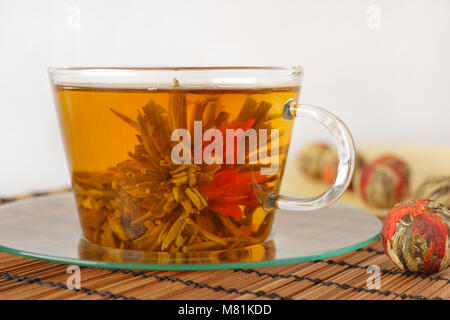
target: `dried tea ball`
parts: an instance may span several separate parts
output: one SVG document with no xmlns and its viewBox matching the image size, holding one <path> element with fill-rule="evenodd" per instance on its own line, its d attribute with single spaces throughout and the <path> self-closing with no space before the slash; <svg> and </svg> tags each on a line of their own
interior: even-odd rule
<svg viewBox="0 0 450 320">
<path fill-rule="evenodd" d="M 320 176 L 326 183 L 331 184 L 334 180 L 337 173 L 338 164 L 339 162 L 339 158 L 336 149 L 328 149 L 325 153 L 322 158 L 321 165 L 321 171 Z M 363 167 L 365 162 L 363 157 L 357 152 L 355 154 L 355 172 L 359 171 Z M 352 181 L 348 189 L 353 189 L 353 185 L 355 180 L 356 174 L 353 175 Z"/>
<path fill-rule="evenodd" d="M 309 176 L 315 178 L 320 178 L 322 158 L 327 150 L 331 149 L 327 144 L 320 142 L 314 142 L 316 143 L 311 143 L 305 146 L 300 154 L 299 161 L 300 169 Z"/>
<path fill-rule="evenodd" d="M 430 177 L 423 182 L 415 192 L 415 198 L 429 199 L 434 200 L 444 205 L 450 209 L 450 176 L 433 176 L 435 177 Z"/>
<path fill-rule="evenodd" d="M 395 205 L 388 213 L 384 222 L 382 232 L 382 242 L 386 253 L 393 263 L 405 271 L 427 273 L 432 273 L 444 270 L 450 263 L 450 249 L 449 234 L 450 210 L 443 205 L 432 200 L 414 200 Z"/>
<path fill-rule="evenodd" d="M 386 155 L 379 158 L 372 163 L 364 167 L 357 176 L 355 181 L 356 188 L 361 195 L 363 200 L 371 206 L 382 208 L 388 208 L 398 202 L 408 193 L 409 187 L 409 178 L 410 174 L 407 164 L 403 161 L 391 155 Z"/>
<path fill-rule="evenodd" d="M 381 163 L 388 165 L 398 172 L 402 177 L 404 177 L 409 183 L 410 171 L 410 170 L 406 162 L 399 158 L 393 155 L 388 154 L 380 157 L 374 162 Z"/>
<path fill-rule="evenodd" d="M 321 170 L 320 175 L 321 179 L 330 184 L 333 182 L 337 172 L 337 169 L 339 161 L 338 155 L 335 149 L 328 149 L 324 154 L 322 158 L 321 165 Z"/>
</svg>

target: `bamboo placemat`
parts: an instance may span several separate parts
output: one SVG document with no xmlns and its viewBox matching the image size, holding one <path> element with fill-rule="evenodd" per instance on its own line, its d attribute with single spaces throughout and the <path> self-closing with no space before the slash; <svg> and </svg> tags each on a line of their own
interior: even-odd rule
<svg viewBox="0 0 450 320">
<path fill-rule="evenodd" d="M 0 253 L 0 299 L 194 299 L 364 299 L 386 299 L 409 300 L 450 299 L 450 268 L 438 274 L 428 276 L 402 272 L 392 264 L 384 254 L 380 241 L 374 243 L 364 248 L 328 259 L 310 262 L 252 269 L 203 271 L 161 271 L 111 270 L 81 267 L 81 290 L 72 290 L 67 287 L 67 265 L 24 258 L 5 253 Z M 366 270 L 371 264 L 380 267 L 380 287 L 371 289 L 366 285 L 370 274 Z M 46 193 L 24 195 L 16 198 L 0 199 L 0 204 L 18 199 L 45 194 Z"/>
</svg>

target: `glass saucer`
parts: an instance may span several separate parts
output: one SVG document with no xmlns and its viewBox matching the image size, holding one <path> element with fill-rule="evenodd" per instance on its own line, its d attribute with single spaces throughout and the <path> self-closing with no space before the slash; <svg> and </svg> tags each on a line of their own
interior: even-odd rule
<svg viewBox="0 0 450 320">
<path fill-rule="evenodd" d="M 197 270 L 260 267 L 317 260 L 345 253 L 368 245 L 379 237 L 382 223 L 374 216 L 362 210 L 350 206 L 338 204 L 318 211 L 300 213 L 278 210 L 275 215 L 275 223 L 270 238 L 264 243 L 238 249 L 189 253 L 178 253 L 172 256 L 167 253 L 149 252 L 107 248 L 92 243 L 82 237 L 73 195 L 70 192 L 22 200 L 0 206 L 0 251 L 6 252 L 30 258 L 75 265 L 105 268 L 164 270 Z"/>
</svg>

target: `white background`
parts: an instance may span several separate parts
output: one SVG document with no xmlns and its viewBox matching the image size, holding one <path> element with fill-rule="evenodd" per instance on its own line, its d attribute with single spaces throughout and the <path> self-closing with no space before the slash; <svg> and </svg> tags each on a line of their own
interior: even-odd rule
<svg viewBox="0 0 450 320">
<path fill-rule="evenodd" d="M 357 144 L 383 143 L 430 144 L 450 145 L 450 0 L 321 0 L 317 1 L 283 0 L 242 0 L 110 1 L 44 0 L 36 1 L 0 0 L 0 196 L 35 190 L 43 190 L 70 184 L 46 70 L 47 66 L 180 65 L 204 66 L 223 65 L 302 65 L 306 69 L 302 91 L 301 102 L 325 106 L 344 120 L 353 132 Z M 298 151 L 304 141 L 322 136 L 325 132 L 308 123 L 297 122 L 291 155 Z"/>
</svg>

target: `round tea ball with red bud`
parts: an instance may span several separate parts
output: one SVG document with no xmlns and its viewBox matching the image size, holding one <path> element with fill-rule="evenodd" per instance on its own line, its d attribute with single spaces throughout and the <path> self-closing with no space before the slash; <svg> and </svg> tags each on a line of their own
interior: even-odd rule
<svg viewBox="0 0 450 320">
<path fill-rule="evenodd" d="M 404 271 L 424 273 L 434 273 L 444 270 L 450 263 L 450 249 L 449 234 L 450 210 L 443 205 L 432 200 L 414 200 L 395 205 L 388 213 L 384 222 L 382 232 L 382 243 L 386 253 L 392 262 Z"/>
<path fill-rule="evenodd" d="M 384 208 L 388 208 L 401 200 L 409 191 L 409 180 L 410 172 L 408 166 L 405 162 L 394 156 L 390 155 L 386 155 L 379 158 L 372 163 L 366 166 L 358 173 L 355 181 L 356 188 L 361 195 L 363 200 L 370 205 L 374 207 Z"/>
<path fill-rule="evenodd" d="M 416 191 L 415 194 L 415 198 L 421 198 L 434 200 L 444 205 L 450 209 L 450 176 L 433 176 L 435 177 L 430 177 L 423 182 Z"/>
<path fill-rule="evenodd" d="M 321 169 L 320 176 L 327 184 L 331 184 L 334 180 L 337 173 L 338 164 L 339 162 L 339 158 L 336 149 L 328 149 L 325 153 L 322 158 L 321 165 Z M 349 186 L 350 190 L 354 189 L 355 177 L 358 175 L 356 174 L 364 165 L 365 161 L 363 157 L 356 151 L 355 158 L 355 173 Z"/>
<path fill-rule="evenodd" d="M 330 148 L 326 143 L 319 142 L 315 142 L 306 145 L 302 150 L 299 157 L 299 163 L 300 167 L 304 173 L 311 177 L 316 178 L 320 178 L 322 160 L 324 155 Z"/>
</svg>

